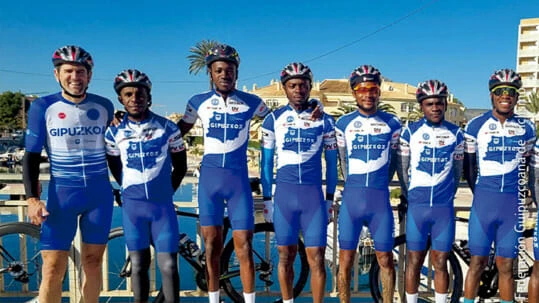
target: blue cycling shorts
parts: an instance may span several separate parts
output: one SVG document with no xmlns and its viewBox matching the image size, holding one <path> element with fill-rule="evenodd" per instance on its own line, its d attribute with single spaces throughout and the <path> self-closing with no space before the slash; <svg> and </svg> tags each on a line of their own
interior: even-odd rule
<svg viewBox="0 0 539 303">
<path fill-rule="evenodd" d="M 198 200 L 201 226 L 222 226 L 223 224 L 225 202 L 227 207 L 229 216 L 233 230 L 254 230 L 254 204 L 250 185 L 247 170 L 243 169 L 238 170 L 232 169 L 208 167 L 202 166 L 200 172 L 198 194 Z"/>
<path fill-rule="evenodd" d="M 522 218 L 518 205 L 518 193 L 503 193 L 486 191 L 476 187 L 470 215 L 468 235 L 469 233 L 469 245 L 471 254 L 478 256 L 488 256 L 493 240 L 496 248 L 496 255 L 508 258 L 515 258 L 518 250 L 518 239 L 521 234 L 518 230 L 519 218 Z"/>
<path fill-rule="evenodd" d="M 426 250 L 427 242 L 430 233 L 432 241 L 432 249 L 441 252 L 450 252 L 455 236 L 455 230 L 454 207 L 451 205 L 435 205 L 431 206 L 424 204 L 413 205 L 409 204 L 406 221 L 406 240 L 408 249 L 414 251 L 422 251 Z"/>
<path fill-rule="evenodd" d="M 297 244 L 300 229 L 301 229 L 306 247 L 325 247 L 327 243 L 327 226 L 328 220 L 325 201 L 323 196 L 322 189 L 320 185 L 277 183 L 274 196 L 274 218 L 275 236 L 277 244 L 281 246 L 287 246 Z"/>
<path fill-rule="evenodd" d="M 535 261 L 539 261 L 539 215 L 537 218 L 537 223 L 536 221 L 533 237 L 533 244 Z"/>
<path fill-rule="evenodd" d="M 76 233 L 77 223 L 79 223 L 83 242 L 89 244 L 106 244 L 111 225 L 113 202 L 112 188 L 107 176 L 101 179 L 87 181 L 87 187 L 69 187 L 57 185 L 52 179 L 49 183 L 47 204 L 46 206 L 47 210 L 50 214 L 43 223 L 41 229 L 40 241 L 42 250 L 69 250 L 73 239 Z"/>
<path fill-rule="evenodd" d="M 392 250 L 394 243 L 393 232 L 394 234 L 394 219 L 393 214 L 389 200 L 389 193 L 387 189 L 383 190 L 371 188 L 357 187 L 348 187 L 344 186 L 343 197 L 338 220 L 339 244 L 341 249 L 352 250 L 356 250 L 359 240 L 360 233 L 363 226 L 367 226 L 373 238 L 376 251 L 384 252 L 388 252 Z"/>
<path fill-rule="evenodd" d="M 172 201 L 159 201 L 133 200 L 129 199 L 124 201 L 122 208 L 122 219 L 126 243 L 129 251 L 137 251 L 149 248 L 152 243 L 156 252 L 175 253 L 178 251 L 179 233 L 178 221 Z"/>
</svg>

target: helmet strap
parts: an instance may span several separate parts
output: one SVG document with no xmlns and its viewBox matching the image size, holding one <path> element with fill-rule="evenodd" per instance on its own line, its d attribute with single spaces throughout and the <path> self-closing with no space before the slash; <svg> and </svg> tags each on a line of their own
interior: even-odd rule
<svg viewBox="0 0 539 303">
<path fill-rule="evenodd" d="M 78 98 L 76 99 L 83 98 L 86 94 L 86 92 L 88 88 L 87 86 L 86 88 L 82 94 L 78 95 L 72 94 L 67 91 L 61 84 L 59 84 L 62 89 L 62 92 L 69 96 L 73 98 Z"/>
</svg>

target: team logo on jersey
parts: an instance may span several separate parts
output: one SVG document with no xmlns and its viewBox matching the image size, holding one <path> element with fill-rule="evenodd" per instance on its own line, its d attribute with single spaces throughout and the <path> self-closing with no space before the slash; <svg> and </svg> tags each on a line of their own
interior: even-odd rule
<svg viewBox="0 0 539 303">
<path fill-rule="evenodd" d="M 374 130 L 374 133 L 380 133 L 381 132 L 381 128 L 376 128 L 376 127 L 372 130 Z"/>
<path fill-rule="evenodd" d="M 294 121 L 294 117 L 290 116 L 287 117 L 287 122 L 290 123 Z"/>
<path fill-rule="evenodd" d="M 132 143 L 130 146 L 130 147 L 132 150 L 136 150 L 137 146 L 137 144 L 136 143 Z"/>
<path fill-rule="evenodd" d="M 63 119 L 67 118 L 66 117 L 66 114 L 64 112 L 60 112 L 59 114 L 58 112 L 58 118 Z"/>
<path fill-rule="evenodd" d="M 431 154 L 431 149 L 426 149 L 424 150 L 425 154 L 430 156 Z"/>
<path fill-rule="evenodd" d="M 93 108 L 88 110 L 87 115 L 88 119 L 89 119 L 94 121 L 98 119 L 100 115 L 98 110 Z"/>
<path fill-rule="evenodd" d="M 215 117 L 216 121 L 220 121 L 222 119 L 222 115 L 221 114 L 217 114 L 216 112 Z"/>
<path fill-rule="evenodd" d="M 217 99 L 212 99 L 211 102 L 212 106 L 213 104 L 214 106 L 219 104 L 219 100 Z"/>
<path fill-rule="evenodd" d="M 80 144 L 80 139 L 76 138 L 78 139 L 75 139 L 75 144 Z"/>
<path fill-rule="evenodd" d="M 508 134 L 511 135 L 515 135 L 515 131 L 513 130 L 508 130 Z"/>
<path fill-rule="evenodd" d="M 440 147 L 445 145 L 445 141 L 443 140 L 439 140 L 439 145 Z"/>
<path fill-rule="evenodd" d="M 232 106 L 232 111 L 234 112 L 238 112 L 239 111 L 239 107 L 235 106 Z"/>
<path fill-rule="evenodd" d="M 424 140 L 429 140 L 430 138 L 429 134 L 425 133 L 424 133 L 422 137 L 423 137 Z"/>
<path fill-rule="evenodd" d="M 495 144 L 499 144 L 500 140 L 499 142 L 499 138 L 495 137 L 497 138 L 493 138 L 493 143 Z"/>
<path fill-rule="evenodd" d="M 356 128 L 360 128 L 362 125 L 361 121 L 355 121 L 354 124 L 355 129 Z"/>
<path fill-rule="evenodd" d="M 290 128 L 289 133 L 291 136 L 295 136 L 296 129 L 295 131 L 295 129 L 291 129 Z"/>
<path fill-rule="evenodd" d="M 364 136 L 359 136 L 359 135 L 355 138 L 357 138 L 358 142 L 363 142 L 364 140 Z"/>
<path fill-rule="evenodd" d="M 130 137 L 132 135 L 132 131 L 130 130 L 124 130 L 124 136 L 126 137 Z"/>
<path fill-rule="evenodd" d="M 308 122 L 304 122 L 304 127 L 310 127 L 310 123 Z"/>
<path fill-rule="evenodd" d="M 491 123 L 490 125 L 489 123 L 489 129 L 491 130 L 495 130 L 497 127 L 495 123 Z"/>
</svg>

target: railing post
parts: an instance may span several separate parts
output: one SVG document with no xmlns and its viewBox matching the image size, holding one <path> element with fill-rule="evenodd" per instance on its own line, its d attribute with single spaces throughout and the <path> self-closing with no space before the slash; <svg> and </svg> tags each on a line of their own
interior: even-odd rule
<svg viewBox="0 0 539 303">
<path fill-rule="evenodd" d="M 81 243 L 82 243 L 80 230 L 78 228 L 77 230 L 70 253 L 70 257 L 68 260 L 68 267 L 69 289 L 69 303 L 78 303 L 82 302 L 82 295 L 81 290 L 82 284 L 81 277 L 82 279 L 81 266 L 81 257 L 80 253 L 81 249 Z"/>
</svg>

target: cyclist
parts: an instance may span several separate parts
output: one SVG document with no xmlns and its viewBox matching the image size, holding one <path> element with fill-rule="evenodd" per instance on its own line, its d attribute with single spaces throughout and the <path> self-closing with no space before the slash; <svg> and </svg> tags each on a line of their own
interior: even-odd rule
<svg viewBox="0 0 539 303">
<path fill-rule="evenodd" d="M 175 123 L 150 111 L 152 100 L 151 94 L 152 84 L 147 75 L 135 69 L 128 69 L 119 73 L 114 80 L 114 88 L 122 105 L 127 113 L 119 124 L 108 128 L 105 137 L 108 163 L 112 174 L 122 188 L 122 218 L 125 237 L 131 261 L 132 279 L 135 302 L 147 302 L 149 294 L 149 279 L 148 272 L 151 261 L 150 243 L 154 246 L 162 279 L 162 288 L 165 303 L 179 302 L 179 281 L 177 259 L 179 232 L 173 200 L 174 191 L 178 188 L 187 170 L 186 153 L 181 133 Z"/>
<path fill-rule="evenodd" d="M 464 162 L 464 175 L 474 194 L 469 223 L 469 238 L 471 259 L 465 282 L 464 303 L 472 303 L 477 293 L 481 275 L 488 261 L 488 257 L 492 242 L 496 243 L 496 263 L 499 273 L 499 289 L 502 302 L 512 302 L 514 293 L 513 278 L 513 260 L 516 256 L 519 236 L 517 226 L 522 215 L 518 200 L 520 184 L 519 179 L 526 175 L 527 161 L 536 138 L 535 127 L 531 121 L 513 114 L 519 95 L 518 90 L 522 84 L 520 75 L 509 69 L 502 69 L 494 72 L 489 81 L 490 95 L 493 109 L 471 120 L 466 127 Z"/>
<path fill-rule="evenodd" d="M 243 285 L 245 303 L 255 302 L 254 281 L 254 269 L 252 253 L 252 237 L 254 225 L 254 206 L 248 176 L 246 151 L 248 142 L 250 121 L 256 116 L 263 117 L 270 111 L 259 97 L 235 89 L 240 59 L 236 50 L 231 46 L 220 44 L 211 49 L 204 59 L 211 79 L 216 88 L 211 91 L 193 96 L 188 102 L 184 115 L 178 123 L 182 134 L 186 134 L 193 126 L 197 119 L 201 119 L 204 130 L 204 154 L 200 170 L 198 199 L 200 215 L 200 221 L 206 252 L 208 275 L 209 303 L 217 303 L 219 299 L 219 263 L 223 245 L 222 231 L 224 207 L 226 201 L 233 230 L 234 245 L 240 264 L 241 281 Z"/>
<path fill-rule="evenodd" d="M 42 277 L 39 293 L 39 302 L 60 302 L 63 278 L 66 271 L 69 251 L 79 221 L 82 236 L 81 259 L 84 276 L 82 291 L 85 302 L 98 302 L 102 277 L 101 270 L 102 258 L 111 224 L 113 201 L 112 190 L 109 180 L 105 153 L 104 134 L 107 126 L 112 119 L 114 109 L 111 100 L 86 92 L 92 75 L 93 61 L 91 55 L 81 47 L 69 45 L 57 49 L 52 56 L 55 77 L 61 88 L 61 92 L 37 99 L 30 105 L 25 141 L 26 150 L 23 162 L 23 178 L 28 204 L 28 216 L 33 224 L 42 225 L 40 241 L 43 262 Z M 46 206 L 40 199 L 39 176 L 40 154 L 44 146 L 49 154 L 51 175 Z"/>
<path fill-rule="evenodd" d="M 311 285 L 313 302 L 323 302 L 326 277 L 324 258 L 328 217 L 326 206 L 331 206 L 337 182 L 337 155 L 334 124 L 333 117 L 324 113 L 319 121 L 310 121 L 312 110 L 309 104 L 309 100 L 313 77 L 309 67 L 301 63 L 289 63 L 282 71 L 280 78 L 289 103 L 273 112 L 265 118 L 262 127 L 262 158 L 261 175 L 266 221 L 274 221 L 276 239 L 279 252 L 279 280 L 284 303 L 293 303 L 293 282 L 294 272 L 293 265 L 297 252 L 297 240 L 301 228 L 305 244 L 308 262 L 311 270 Z M 326 163 L 326 203 L 324 199 L 322 189 L 322 164 L 321 160 L 323 150 Z M 276 185 L 274 197 L 275 209 L 273 209 L 272 194 L 274 159 L 275 152 L 277 157 L 277 166 Z"/>
<path fill-rule="evenodd" d="M 408 303 L 416 303 L 418 298 L 419 274 L 426 255 L 427 243 L 429 236 L 432 240 L 431 260 L 435 270 L 435 303 L 445 303 L 447 298 L 449 275 L 448 277 L 447 261 L 455 235 L 455 227 L 453 202 L 462 172 L 462 166 L 464 147 L 464 133 L 458 126 L 444 120 L 445 113 L 447 106 L 448 88 L 443 82 L 436 80 L 429 80 L 419 84 L 416 93 L 416 98 L 425 117 L 419 121 L 411 124 L 404 128 L 401 134 L 398 153 L 399 157 L 398 168 L 403 177 L 403 185 L 402 192 L 408 201 L 406 228 L 407 255 L 406 262 L 406 297 Z"/>
<path fill-rule="evenodd" d="M 392 250 L 394 243 L 394 221 L 389 199 L 389 176 L 391 157 L 395 156 L 401 129 L 401 124 L 396 116 L 377 110 L 381 92 L 380 87 L 382 79 L 379 70 L 369 65 L 362 65 L 354 70 L 351 74 L 349 80 L 358 109 L 338 119 L 336 125 L 336 134 L 342 172 L 345 180 L 338 225 L 340 250 L 339 261 L 338 285 L 341 302 L 350 302 L 350 291 L 351 269 L 358 244 L 360 233 L 363 226 L 368 226 L 373 236 L 377 260 L 380 265 L 383 285 L 383 302 L 393 302 L 395 272 L 393 262 Z"/>
</svg>

